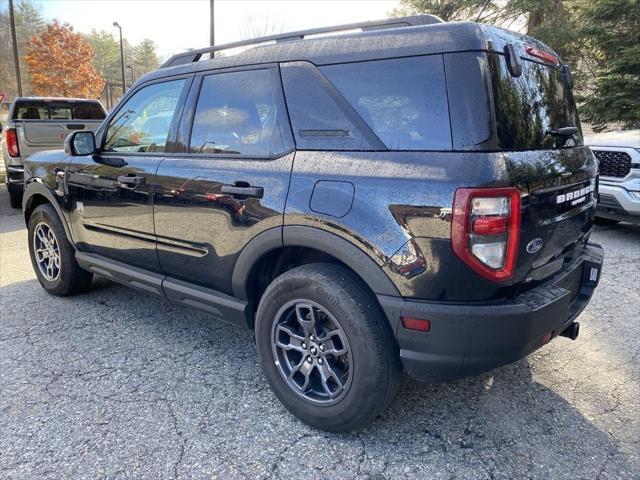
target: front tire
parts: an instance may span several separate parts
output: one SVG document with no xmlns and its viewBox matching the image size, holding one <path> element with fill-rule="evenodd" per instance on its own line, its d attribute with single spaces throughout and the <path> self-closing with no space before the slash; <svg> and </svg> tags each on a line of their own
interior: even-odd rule
<svg viewBox="0 0 640 480">
<path fill-rule="evenodd" d="M 288 410 L 308 425 L 332 432 L 350 431 L 364 423 L 388 406 L 396 393 L 401 372 L 398 348 L 388 323 L 375 298 L 349 269 L 333 264 L 311 264 L 294 268 L 275 279 L 264 293 L 257 312 L 256 337 L 258 357 L 272 390 Z"/>
<path fill-rule="evenodd" d="M 90 286 L 93 274 L 80 268 L 75 259 L 75 252 L 68 240 L 63 225 L 54 208 L 49 204 L 41 204 L 33 211 L 28 223 L 28 240 L 30 257 L 34 271 L 39 282 L 48 293 L 58 296 L 67 296 L 87 290 Z"/>
</svg>

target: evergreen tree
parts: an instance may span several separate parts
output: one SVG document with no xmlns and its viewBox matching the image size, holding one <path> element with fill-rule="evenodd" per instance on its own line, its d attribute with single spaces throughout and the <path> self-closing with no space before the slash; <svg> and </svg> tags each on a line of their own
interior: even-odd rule
<svg viewBox="0 0 640 480">
<path fill-rule="evenodd" d="M 425 13 L 435 15 L 446 21 L 473 20 L 479 17 L 479 21 L 486 22 L 495 17 L 499 11 L 495 1 L 487 0 L 401 0 L 399 7 L 392 12 L 392 16 L 399 16 L 425 14 Z"/>
<path fill-rule="evenodd" d="M 594 125 L 594 130 L 601 130 L 618 123 L 627 128 L 640 128 L 640 0 L 599 0 L 592 2 L 585 2 L 579 12 L 582 22 L 581 35 L 583 48 L 588 49 L 596 60 L 593 87 L 581 100 L 584 102 L 582 110 L 585 119 Z"/>
<path fill-rule="evenodd" d="M 119 44 L 112 33 L 102 30 L 100 31 L 92 30 L 91 33 L 85 36 L 85 40 L 93 48 L 95 55 L 92 63 L 94 67 L 106 80 L 114 82 L 119 80 L 121 76 L 120 69 L 120 55 Z"/>
<path fill-rule="evenodd" d="M 136 77 L 137 78 L 149 72 L 158 68 L 160 64 L 160 59 L 157 53 L 157 47 L 154 42 L 149 39 L 145 39 L 133 48 L 132 52 L 134 72 Z"/>
</svg>

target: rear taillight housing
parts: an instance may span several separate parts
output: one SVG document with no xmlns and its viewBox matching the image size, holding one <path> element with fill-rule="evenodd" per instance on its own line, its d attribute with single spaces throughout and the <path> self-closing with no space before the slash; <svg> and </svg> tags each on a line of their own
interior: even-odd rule
<svg viewBox="0 0 640 480">
<path fill-rule="evenodd" d="M 10 128 L 5 131 L 5 139 L 9 156 L 16 157 L 20 156 L 17 134 L 15 129 Z"/>
<path fill-rule="evenodd" d="M 461 188 L 456 191 L 453 205 L 451 235 L 452 248 L 457 256 L 466 264 L 483 277 L 495 282 L 505 281 L 512 277 L 515 270 L 517 257 L 521 224 L 521 208 L 520 193 L 517 188 Z"/>
</svg>

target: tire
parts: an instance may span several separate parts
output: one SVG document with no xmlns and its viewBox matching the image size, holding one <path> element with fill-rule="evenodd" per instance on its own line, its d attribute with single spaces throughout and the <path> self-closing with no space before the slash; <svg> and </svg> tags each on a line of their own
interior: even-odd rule
<svg viewBox="0 0 640 480">
<path fill-rule="evenodd" d="M 16 188 L 7 184 L 7 188 L 9 195 L 10 204 L 12 208 L 22 208 L 23 188 L 21 187 Z"/>
<path fill-rule="evenodd" d="M 595 219 L 595 224 L 605 226 L 611 226 L 615 225 L 619 223 L 619 220 L 612 219 L 604 217 L 600 217 L 596 216 Z"/>
<path fill-rule="evenodd" d="M 338 265 L 317 263 L 294 268 L 277 277 L 268 287 L 259 304 L 256 322 L 256 344 L 259 361 L 272 390 L 288 411 L 310 426 L 332 432 L 348 432 L 363 424 L 386 408 L 391 402 L 397 390 L 401 374 L 401 367 L 398 348 L 387 320 L 374 297 L 351 271 Z M 312 312 L 316 321 L 314 330 L 309 326 Z M 309 333 L 313 331 L 317 332 L 311 342 Z M 330 369 L 335 375 L 326 375 Z"/>
<path fill-rule="evenodd" d="M 33 211 L 28 223 L 28 237 L 29 251 L 32 265 L 39 282 L 48 293 L 58 296 L 66 296 L 88 290 L 90 286 L 93 274 L 80 268 L 75 259 L 75 252 L 68 240 L 63 225 L 54 208 L 49 204 L 41 204 Z M 36 249 L 47 250 L 36 258 Z M 52 252 L 57 252 L 57 262 L 52 260 Z M 49 241 L 48 245 L 41 239 L 44 237 Z"/>
</svg>

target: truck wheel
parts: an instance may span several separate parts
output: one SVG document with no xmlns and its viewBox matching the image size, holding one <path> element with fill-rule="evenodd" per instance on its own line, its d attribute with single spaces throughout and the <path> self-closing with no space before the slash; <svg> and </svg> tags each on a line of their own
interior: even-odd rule
<svg viewBox="0 0 640 480">
<path fill-rule="evenodd" d="M 9 196 L 10 204 L 12 208 L 21 208 L 22 206 L 23 190 L 22 186 L 17 188 L 7 184 L 7 188 Z"/>
<path fill-rule="evenodd" d="M 33 211 L 28 223 L 28 242 L 31 261 L 38 280 L 42 286 L 48 293 L 59 296 L 65 296 L 87 290 L 90 285 L 93 275 L 79 267 L 75 259 L 74 250 L 67 238 L 62 223 L 53 207 L 48 204 L 41 204 Z"/>
<path fill-rule="evenodd" d="M 308 425 L 332 432 L 345 432 L 356 428 L 386 408 L 393 398 L 397 389 L 401 372 L 398 348 L 389 325 L 374 297 L 351 271 L 338 265 L 316 263 L 293 268 L 275 279 L 266 290 L 259 304 L 256 322 L 256 342 L 259 361 L 274 393 L 289 411 Z"/>
</svg>

